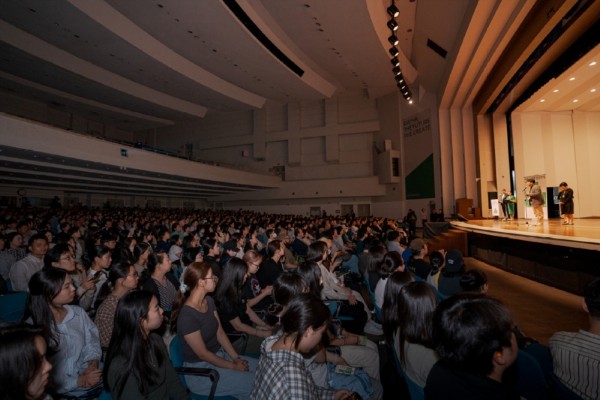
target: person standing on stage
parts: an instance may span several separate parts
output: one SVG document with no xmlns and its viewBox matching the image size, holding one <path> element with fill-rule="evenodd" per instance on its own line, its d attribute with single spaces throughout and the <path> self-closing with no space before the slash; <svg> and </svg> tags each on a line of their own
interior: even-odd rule
<svg viewBox="0 0 600 400">
<path fill-rule="evenodd" d="M 502 209 L 503 215 L 503 220 L 505 220 L 509 219 L 508 206 L 508 204 L 506 200 L 507 196 L 508 196 L 507 191 L 504 187 L 500 194 L 499 202 Z"/>
<path fill-rule="evenodd" d="M 561 182 L 559 186 L 559 190 L 558 199 L 561 206 L 561 214 L 564 218 L 563 225 L 574 225 L 573 219 L 574 211 L 574 204 L 573 197 L 574 193 L 572 189 L 567 186 L 569 185 L 565 182 Z"/>
<path fill-rule="evenodd" d="M 511 221 L 514 219 L 515 207 L 516 199 L 514 195 L 509 191 L 507 191 L 507 195 L 505 199 L 506 207 L 508 214 L 508 220 Z"/>
<path fill-rule="evenodd" d="M 530 178 L 531 179 L 527 179 L 527 186 L 529 190 L 526 194 L 528 200 L 533 209 L 534 216 L 532 220 L 532 226 L 536 226 L 541 224 L 543 220 L 543 210 L 544 200 L 540 186 L 536 184 L 535 180 Z"/>
</svg>

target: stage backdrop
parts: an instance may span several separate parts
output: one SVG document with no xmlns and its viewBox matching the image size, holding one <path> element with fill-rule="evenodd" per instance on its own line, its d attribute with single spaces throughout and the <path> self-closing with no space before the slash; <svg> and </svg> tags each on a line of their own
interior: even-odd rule
<svg viewBox="0 0 600 400">
<path fill-rule="evenodd" d="M 433 144 L 431 125 L 430 110 L 426 110 L 403 120 L 404 152 L 404 171 L 408 171 L 405 177 L 406 199 L 418 199 L 431 198 L 435 197 L 433 152 L 432 154 Z"/>
</svg>

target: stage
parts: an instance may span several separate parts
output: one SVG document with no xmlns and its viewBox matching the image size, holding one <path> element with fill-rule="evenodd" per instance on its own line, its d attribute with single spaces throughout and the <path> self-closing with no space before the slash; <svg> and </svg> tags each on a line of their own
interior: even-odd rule
<svg viewBox="0 0 600 400">
<path fill-rule="evenodd" d="M 469 220 L 468 222 L 452 221 L 450 223 L 453 228 L 469 232 L 476 232 L 482 234 L 547 244 L 576 248 L 600 251 L 600 218 L 575 219 L 575 225 L 562 225 L 560 219 L 544 220 L 542 224 L 538 226 L 531 226 L 529 220 L 522 219 L 511 221 L 504 221 L 495 219 L 475 220 Z"/>
<path fill-rule="evenodd" d="M 579 294 L 588 282 L 600 276 L 600 219 L 575 219 L 575 225 L 562 225 L 560 219 L 546 220 L 539 226 L 532 226 L 528 220 L 505 221 L 489 219 L 483 220 L 470 220 L 466 222 L 452 221 L 450 225 L 452 229 L 467 233 L 468 251 L 469 255 L 497 267 L 558 288 Z"/>
</svg>

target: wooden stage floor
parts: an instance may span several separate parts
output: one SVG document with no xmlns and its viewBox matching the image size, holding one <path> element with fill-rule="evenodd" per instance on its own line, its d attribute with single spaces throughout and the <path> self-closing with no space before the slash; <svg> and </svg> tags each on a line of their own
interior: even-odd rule
<svg viewBox="0 0 600 400">
<path fill-rule="evenodd" d="M 545 220 L 540 226 L 533 226 L 529 224 L 529 220 L 522 219 L 511 221 L 505 221 L 493 219 L 475 220 L 470 220 L 467 222 L 453 221 L 449 223 L 455 228 L 466 231 L 480 233 L 489 235 L 542 243 L 566 246 L 592 250 L 600 250 L 600 218 L 588 218 L 584 219 L 575 219 L 575 225 L 563 225 L 560 219 Z"/>
</svg>

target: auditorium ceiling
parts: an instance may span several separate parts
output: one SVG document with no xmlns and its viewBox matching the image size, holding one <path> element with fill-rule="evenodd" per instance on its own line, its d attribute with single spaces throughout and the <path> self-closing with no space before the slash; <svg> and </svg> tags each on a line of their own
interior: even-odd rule
<svg viewBox="0 0 600 400">
<path fill-rule="evenodd" d="M 388 38 L 391 32 L 386 25 L 390 18 L 386 11 L 391 0 L 153 0 L 3 0 L 0 10 L 0 96 L 3 112 L 20 115 L 10 108 L 11 98 L 46 104 L 50 110 L 81 115 L 90 120 L 131 132 L 144 131 L 202 118 L 212 113 L 259 109 L 270 103 L 282 104 L 323 99 L 340 94 L 361 92 L 373 99 L 398 91 L 391 69 Z M 523 0 L 479 2 L 475 0 L 398 0 L 394 3 L 399 9 L 397 37 L 402 72 L 415 96 L 424 91 L 442 96 L 458 53 L 464 45 L 465 31 L 477 7 L 492 6 L 487 14 L 491 20 L 517 18 L 538 2 Z M 26 179 L 41 181 L 43 176 L 61 177 L 60 168 L 51 160 L 34 170 L 26 157 L 10 165 L 5 158 L 10 149 L 0 152 L 0 175 L 29 174 Z M 102 169 L 89 164 L 71 185 L 90 191 Z M 551 102 L 556 109 L 585 107 L 590 110 L 600 110 L 600 104 L 592 100 L 573 103 L 570 95 Z M 118 191 L 123 179 L 112 177 L 106 189 Z M 206 192 L 207 198 L 217 182 L 195 182 Z M 482 68 L 471 72 L 473 85 L 482 79 Z M 243 185 L 232 185 L 225 190 L 254 190 Z M 185 184 L 185 180 L 174 179 L 172 189 Z M 502 41 L 493 44 L 481 42 L 472 45 L 499 46 Z M 0 178 L 0 185 L 7 185 L 6 178 Z M 600 82 L 597 74 L 590 79 Z"/>
</svg>

